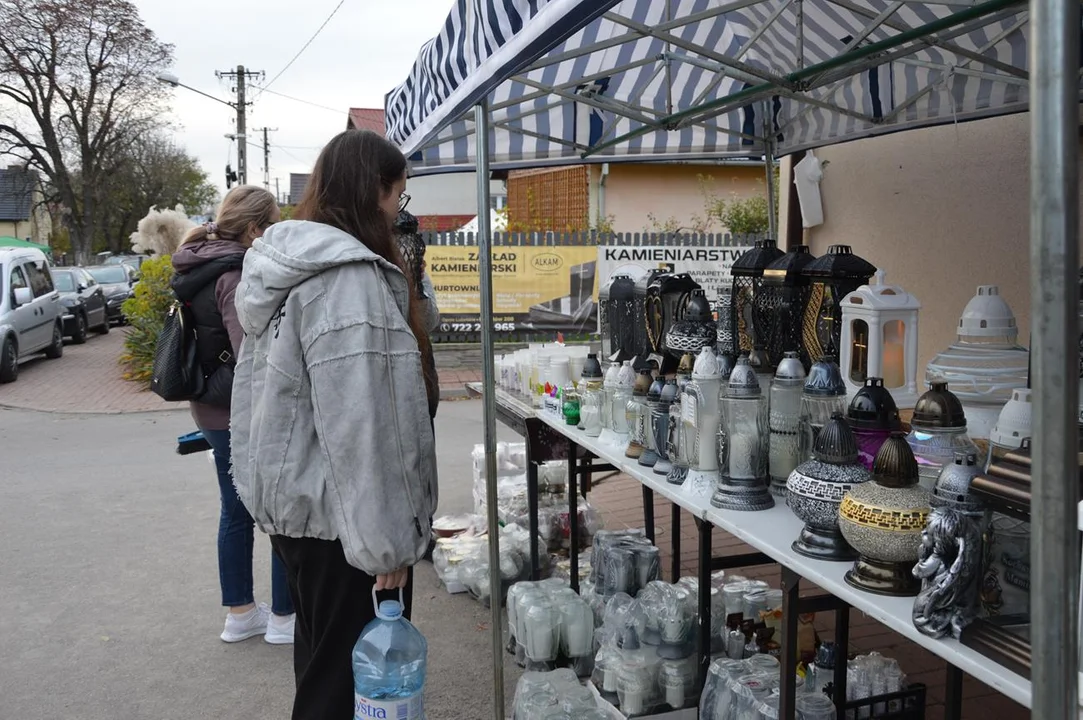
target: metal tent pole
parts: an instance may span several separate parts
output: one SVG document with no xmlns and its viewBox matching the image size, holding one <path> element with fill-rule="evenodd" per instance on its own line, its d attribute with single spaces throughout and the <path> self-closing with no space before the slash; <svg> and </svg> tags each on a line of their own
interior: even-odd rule
<svg viewBox="0 0 1083 720">
<path fill-rule="evenodd" d="M 1033 388 L 1034 405 L 1031 564 L 1032 717 L 1044 720 L 1065 720 L 1078 717 L 1078 626 L 1080 553 L 1077 521 L 1078 488 L 1077 367 L 1079 330 L 1077 321 L 1078 285 L 1078 81 L 1080 12 L 1078 0 L 1030 0 L 1030 200 Z"/>
<path fill-rule="evenodd" d="M 772 111 L 772 100 L 769 99 L 763 103 L 763 125 L 764 155 L 766 174 L 768 209 L 768 225 L 769 235 L 773 240 L 778 241 L 777 224 L 777 213 L 774 181 L 775 171 L 774 142 L 775 144 Z"/>
<path fill-rule="evenodd" d="M 478 224 L 477 242 L 479 259 L 482 360 L 484 444 L 486 477 L 487 519 L 489 536 L 490 600 L 493 662 L 493 720 L 504 720 L 504 688 L 500 574 L 499 527 L 497 488 L 495 384 L 492 292 L 489 156 L 489 117 L 487 100 L 483 100 L 475 106 L 475 130 Z"/>
</svg>

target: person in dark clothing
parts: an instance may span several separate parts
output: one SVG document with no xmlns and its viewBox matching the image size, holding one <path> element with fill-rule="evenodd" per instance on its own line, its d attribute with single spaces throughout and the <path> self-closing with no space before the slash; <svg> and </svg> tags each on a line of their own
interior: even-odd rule
<svg viewBox="0 0 1083 720">
<path fill-rule="evenodd" d="M 292 644 L 294 632 L 294 613 L 285 569 L 280 559 L 272 552 L 272 606 L 255 605 L 252 562 L 254 539 L 254 521 L 237 496 L 231 473 L 230 410 L 235 365 L 244 334 L 237 317 L 234 300 L 245 253 L 255 239 L 280 218 L 275 196 L 256 186 L 240 186 L 226 194 L 216 220 L 192 229 L 172 257 L 175 273 L 172 283 L 175 296 L 191 308 L 197 331 L 197 350 L 206 378 L 206 390 L 199 400 L 190 403 L 193 419 L 212 448 L 218 476 L 221 502 L 218 537 L 218 557 L 222 602 L 229 610 L 221 638 L 224 642 L 237 642 L 260 635 L 271 644 Z"/>
</svg>

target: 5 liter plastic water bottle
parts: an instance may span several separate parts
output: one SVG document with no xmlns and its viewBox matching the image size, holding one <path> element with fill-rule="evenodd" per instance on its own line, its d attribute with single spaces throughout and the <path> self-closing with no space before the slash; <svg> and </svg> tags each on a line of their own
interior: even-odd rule
<svg viewBox="0 0 1083 720">
<path fill-rule="evenodd" d="M 400 589 L 399 601 L 384 601 L 377 604 L 376 593 L 373 589 L 373 601 L 378 616 L 365 627 L 354 646 L 353 657 L 353 668 L 355 684 L 355 720 L 424 720 L 423 701 L 423 689 L 426 672 L 427 643 L 423 635 L 403 617 L 403 597 Z"/>
</svg>

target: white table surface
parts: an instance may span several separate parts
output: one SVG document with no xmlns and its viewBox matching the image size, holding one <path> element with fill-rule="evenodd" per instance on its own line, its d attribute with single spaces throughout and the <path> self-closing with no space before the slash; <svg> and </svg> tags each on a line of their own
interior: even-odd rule
<svg viewBox="0 0 1083 720">
<path fill-rule="evenodd" d="M 694 515 L 733 535 L 838 598 L 923 647 L 1015 701 L 1029 707 L 1031 703 L 1031 682 L 953 639 L 935 640 L 920 633 L 912 623 L 913 598 L 894 598 L 867 593 L 847 585 L 843 577 L 852 563 L 820 561 L 802 556 L 792 550 L 791 544 L 798 536 L 804 524 L 784 504 L 778 504 L 770 510 L 754 512 L 727 511 L 712 507 L 709 498 L 697 497 L 680 486 L 671 485 L 662 477 L 639 465 L 635 460 L 624 457 L 623 449 L 599 442 L 597 438 L 589 438 L 581 431 L 564 423 L 563 418 L 544 412 L 537 412 L 538 418 L 598 457 L 611 464 Z"/>
</svg>

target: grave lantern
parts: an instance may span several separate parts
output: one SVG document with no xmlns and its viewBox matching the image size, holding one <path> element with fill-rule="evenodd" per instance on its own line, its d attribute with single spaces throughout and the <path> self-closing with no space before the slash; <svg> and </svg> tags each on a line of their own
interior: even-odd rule
<svg viewBox="0 0 1083 720">
<path fill-rule="evenodd" d="M 869 282 L 876 270 L 872 264 L 853 253 L 849 245 L 831 245 L 827 253 L 807 265 L 803 272 L 810 280 L 810 292 L 803 319 L 803 346 L 807 359 L 839 354 L 841 350 L 841 303 L 844 297 Z"/>
</svg>

